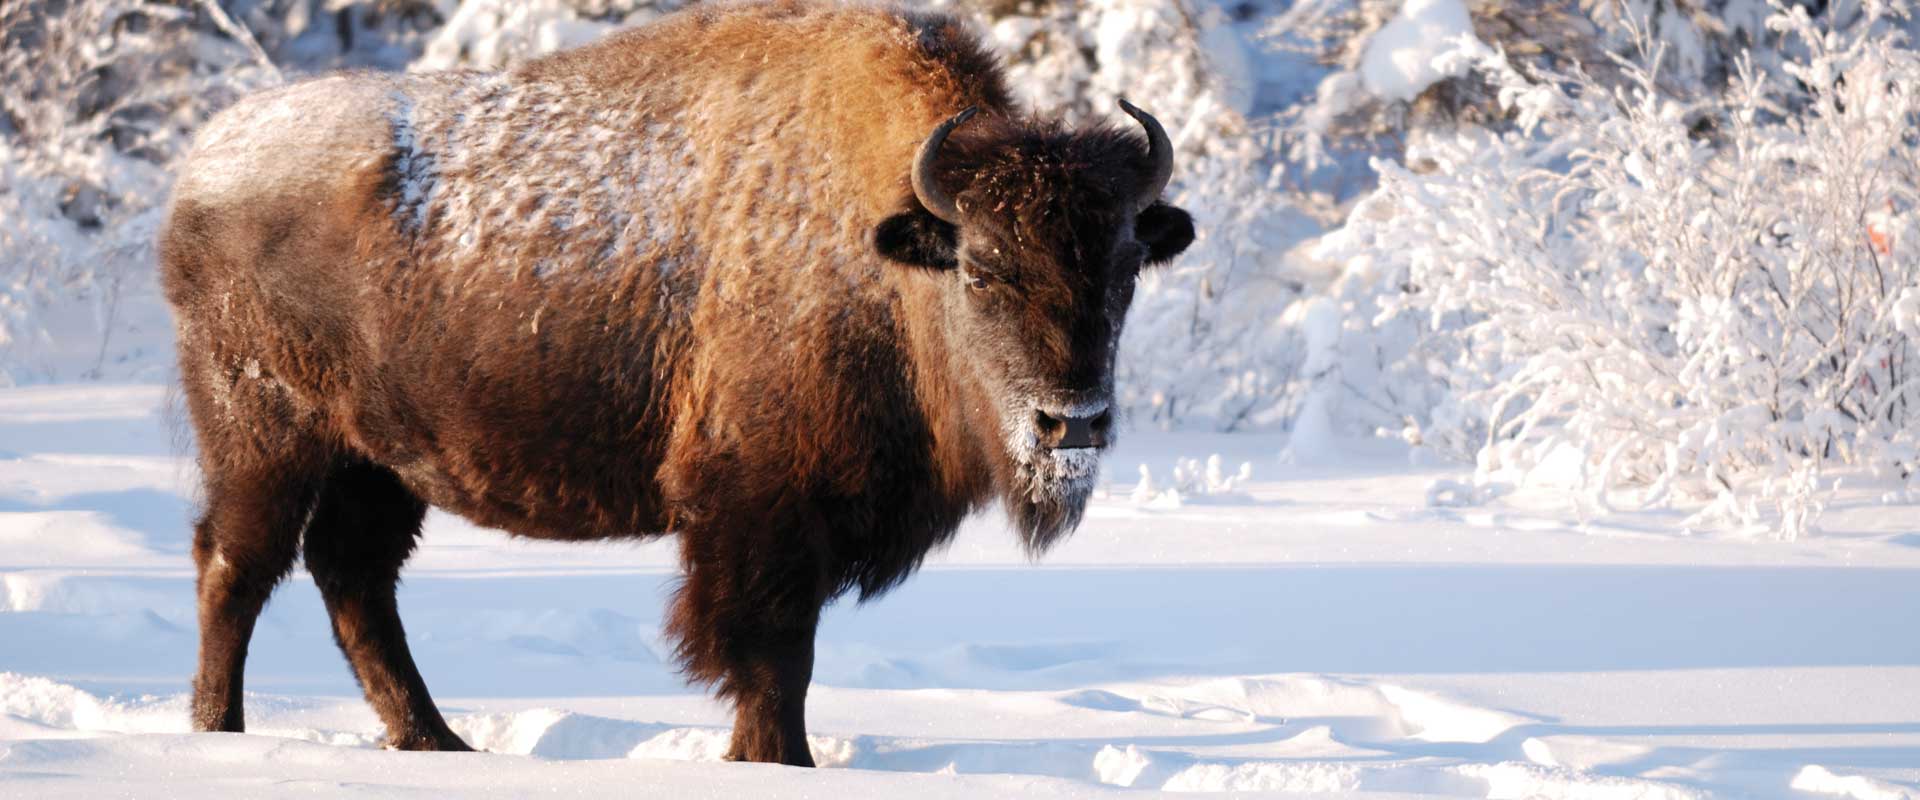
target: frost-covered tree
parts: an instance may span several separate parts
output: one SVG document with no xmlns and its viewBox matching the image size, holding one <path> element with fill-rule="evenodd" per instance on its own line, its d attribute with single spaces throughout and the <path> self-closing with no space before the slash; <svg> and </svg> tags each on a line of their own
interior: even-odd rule
<svg viewBox="0 0 1920 800">
<path fill-rule="evenodd" d="M 1920 133 L 1920 64 L 1886 6 L 1836 27 L 1818 23 L 1804 7 L 1770 16 L 1767 27 L 1798 46 L 1776 75 L 1743 61 L 1724 95 L 1674 99 L 1657 80 L 1659 45 L 1651 64 L 1624 66 L 1627 86 L 1607 87 L 1588 76 L 1522 75 L 1501 53 L 1481 48 L 1476 65 L 1517 122 L 1513 130 L 1426 136 L 1409 154 L 1422 171 L 1382 162 L 1380 189 L 1358 204 L 1348 225 L 1322 245 L 1377 290 L 1373 323 L 1346 342 L 1358 352 L 1376 347 L 1379 330 L 1413 323 L 1426 329 L 1409 355 L 1444 392 L 1430 408 L 1410 408 L 1409 437 L 1475 455 L 1482 484 L 1516 481 L 1547 465 L 1572 466 L 1589 508 L 1707 503 L 1697 521 L 1767 526 L 1789 537 L 1805 531 L 1818 509 L 1833 465 L 1855 465 L 1911 481 L 1916 456 L 1913 413 L 1920 410 L 1914 333 L 1920 302 L 1920 251 L 1914 210 L 1920 202 L 1920 167 L 1912 150 Z M 1695 124 L 1703 104 L 1725 125 L 1708 133 Z"/>
<path fill-rule="evenodd" d="M 1403 162 L 1408 139 L 1422 130 L 1503 126 L 1508 120 L 1494 84 L 1456 60 L 1448 70 L 1434 66 L 1458 37 L 1468 36 L 1497 49 L 1510 69 L 1531 76 L 1581 72 L 1604 86 L 1622 86 L 1632 81 L 1619 67 L 1650 43 L 1663 51 L 1662 67 L 1653 78 L 1672 96 L 1691 96 L 1723 90 L 1743 57 L 1765 71 L 1776 71 L 1782 39 L 1764 26 L 1772 0 L 1303 0 L 1270 23 L 1267 36 L 1277 46 L 1312 52 L 1331 69 L 1312 98 L 1286 110 L 1280 122 L 1292 171 L 1318 180 L 1295 181 L 1296 186 L 1331 183 L 1334 196 L 1314 207 L 1323 216 L 1336 217 L 1347 209 L 1344 203 L 1370 187 L 1374 172 L 1363 163 L 1380 156 Z M 1864 13 L 1858 4 L 1811 0 L 1776 0 L 1783 6 L 1806 8 L 1815 20 L 1831 16 L 1843 23 Z"/>
<path fill-rule="evenodd" d="M 0 382 L 98 374 L 116 359 L 152 363 L 158 349 L 141 343 L 165 342 L 165 321 L 152 297 L 151 231 L 169 179 L 166 167 L 182 149 L 193 125 L 246 89 L 273 79 L 275 72 L 245 40 L 231 36 L 232 22 L 214 6 L 129 0 L 78 0 L 64 3 L 0 2 L 0 349 Z"/>
</svg>

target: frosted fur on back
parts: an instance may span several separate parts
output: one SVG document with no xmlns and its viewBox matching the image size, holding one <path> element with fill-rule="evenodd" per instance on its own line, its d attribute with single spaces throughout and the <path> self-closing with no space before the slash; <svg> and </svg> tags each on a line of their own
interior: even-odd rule
<svg viewBox="0 0 1920 800">
<path fill-rule="evenodd" d="M 842 282 L 872 283 L 880 266 L 865 244 L 870 228 L 908 196 L 903 166 L 932 122 L 966 104 L 1011 110 L 992 62 L 954 64 L 941 37 L 961 35 L 945 18 L 920 19 L 878 9 L 776 2 L 690 12 L 504 73 L 442 72 L 392 77 L 385 100 L 385 154 L 377 198 L 415 262 L 437 262 L 467 290 L 488 285 L 478 269 L 570 280 L 645 269 L 667 277 L 698 265 L 691 284 L 724 287 L 763 261 L 768 251 L 813 257 L 782 260 L 800 269 L 831 269 Z"/>
<path fill-rule="evenodd" d="M 393 223 L 417 248 L 436 252 L 452 266 L 470 266 L 478 260 L 508 270 L 530 270 L 533 276 L 590 275 L 637 262 L 671 272 L 689 245 L 690 228 L 678 207 L 704 179 L 703 170 L 678 110 L 652 111 L 643 104 L 644 95 L 621 98 L 562 83 L 524 80 L 501 74 L 446 73 L 407 78 L 391 92 L 391 153 L 384 195 Z"/>
</svg>

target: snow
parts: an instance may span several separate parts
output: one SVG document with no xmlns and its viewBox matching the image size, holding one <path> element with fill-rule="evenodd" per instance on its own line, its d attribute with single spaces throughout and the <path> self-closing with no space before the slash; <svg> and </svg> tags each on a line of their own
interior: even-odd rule
<svg viewBox="0 0 1920 800">
<path fill-rule="evenodd" d="M 632 11 L 615 23 L 581 18 L 581 10 L 558 0 L 469 0 L 457 3 L 440 0 L 440 14 L 448 20 L 428 39 L 420 58 L 409 67 L 417 71 L 471 67 L 499 69 L 534 55 L 586 44 L 615 29 L 644 23 L 660 16 L 658 10 L 643 7 Z"/>
<path fill-rule="evenodd" d="M 393 137 L 392 150 L 396 155 L 392 169 L 399 184 L 394 215 L 405 231 L 417 232 L 425 228 L 429 217 L 430 201 L 439 181 L 435 156 L 428 152 L 415 125 L 415 105 L 404 92 L 394 91 L 387 96 L 392 105 L 388 115 Z"/>
<path fill-rule="evenodd" d="M 1460 48 L 1463 38 L 1474 41 L 1471 17 L 1462 0 L 1405 0 L 1397 16 L 1376 32 L 1366 45 L 1359 71 L 1366 87 L 1377 96 L 1388 100 L 1411 101 L 1436 82 L 1463 73 L 1466 65 L 1439 63 Z"/>
<path fill-rule="evenodd" d="M 1838 776 L 1820 765 L 1809 765 L 1796 775 L 1792 784 L 1793 788 L 1812 793 L 1841 796 L 1855 800 L 1908 800 L 1916 796 L 1915 792 L 1897 785 L 1861 776 Z"/>
<path fill-rule="evenodd" d="M 514 540 L 435 514 L 400 595 L 416 657 L 455 729 L 485 754 L 414 754 L 378 750 L 379 727 L 333 646 L 317 593 L 302 571 L 283 587 L 261 620 L 251 651 L 247 735 L 189 733 L 185 706 L 196 641 L 188 532 L 194 474 L 163 386 L 89 385 L 0 389 L 0 750 L 0 796 L 47 797 L 335 794 L 513 796 L 542 792 L 741 796 L 1096 797 L 1132 790 L 1386 797 L 1908 797 L 1920 784 L 1920 642 L 1907 632 L 1920 613 L 1920 543 L 1911 511 L 1862 492 L 1836 496 L 1822 536 L 1791 542 L 1680 534 L 1677 511 L 1621 512 L 1585 523 L 1524 492 L 1457 509 L 1427 504 L 1427 489 L 1457 472 L 1382 439 L 1335 441 L 1313 466 L 1279 463 L 1282 435 L 1131 432 L 1111 457 L 1082 529 L 1036 565 L 996 515 L 970 520 L 953 546 L 895 593 L 866 605 L 836 604 L 824 620 L 809 719 L 819 771 L 720 762 L 731 714 L 674 675 L 657 632 L 676 559 L 672 543 L 572 545 Z M 1130 493 L 1143 464 L 1149 473 L 1223 488 L 1168 505 L 1138 507 Z"/>
</svg>

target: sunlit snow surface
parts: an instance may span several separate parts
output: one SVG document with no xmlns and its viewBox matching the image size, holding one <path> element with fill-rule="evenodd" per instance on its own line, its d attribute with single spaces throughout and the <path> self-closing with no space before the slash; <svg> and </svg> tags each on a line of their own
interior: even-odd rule
<svg viewBox="0 0 1920 800">
<path fill-rule="evenodd" d="M 660 657 L 659 616 L 673 579 L 673 545 L 564 545 L 516 541 L 436 515 L 400 598 L 417 659 L 456 729 L 487 754 L 412 754 L 378 750 L 379 728 L 334 649 L 316 593 L 303 573 L 282 589 L 258 627 L 249 667 L 248 735 L 188 734 L 184 703 L 196 639 L 187 534 L 194 476 L 180 427 L 160 386 L 0 389 L 0 797 L 350 795 L 525 796 L 537 793 L 666 796 L 1094 796 L 1132 787 L 1205 792 L 1519 798 L 1914 797 L 1920 785 L 1920 508 L 1881 504 L 1871 486 L 1843 496 L 1822 520 L 1825 531 L 1796 544 L 1678 533 L 1680 513 L 1619 516 L 1585 524 L 1520 495 L 1493 506 L 1429 508 L 1429 486 L 1461 472 L 1377 442 L 1346 442 L 1283 465 L 1283 437 L 1132 433 L 1104 469 L 1108 476 L 1080 532 L 1036 566 L 996 518 L 974 520 L 951 549 L 894 594 L 862 607 L 835 605 L 824 622 L 809 721 L 820 771 L 722 763 L 729 713 L 682 684 Z M 1254 464 L 1252 480 L 1227 494 L 1135 507 L 1128 494 L 1142 461 L 1163 477 L 1175 459 L 1213 454 Z"/>
</svg>

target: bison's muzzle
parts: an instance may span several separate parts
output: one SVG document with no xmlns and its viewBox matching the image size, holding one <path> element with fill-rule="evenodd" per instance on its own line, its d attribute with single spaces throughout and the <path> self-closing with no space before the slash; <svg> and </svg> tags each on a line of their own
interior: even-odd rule
<svg viewBox="0 0 1920 800">
<path fill-rule="evenodd" d="M 1038 443 L 1048 450 L 1058 450 L 1082 448 L 1104 448 L 1108 441 L 1108 431 L 1111 425 L 1111 411 L 1106 409 L 1101 409 L 1094 413 L 1050 412 L 1046 410 L 1036 410 L 1034 420 L 1035 432 Z"/>
</svg>

